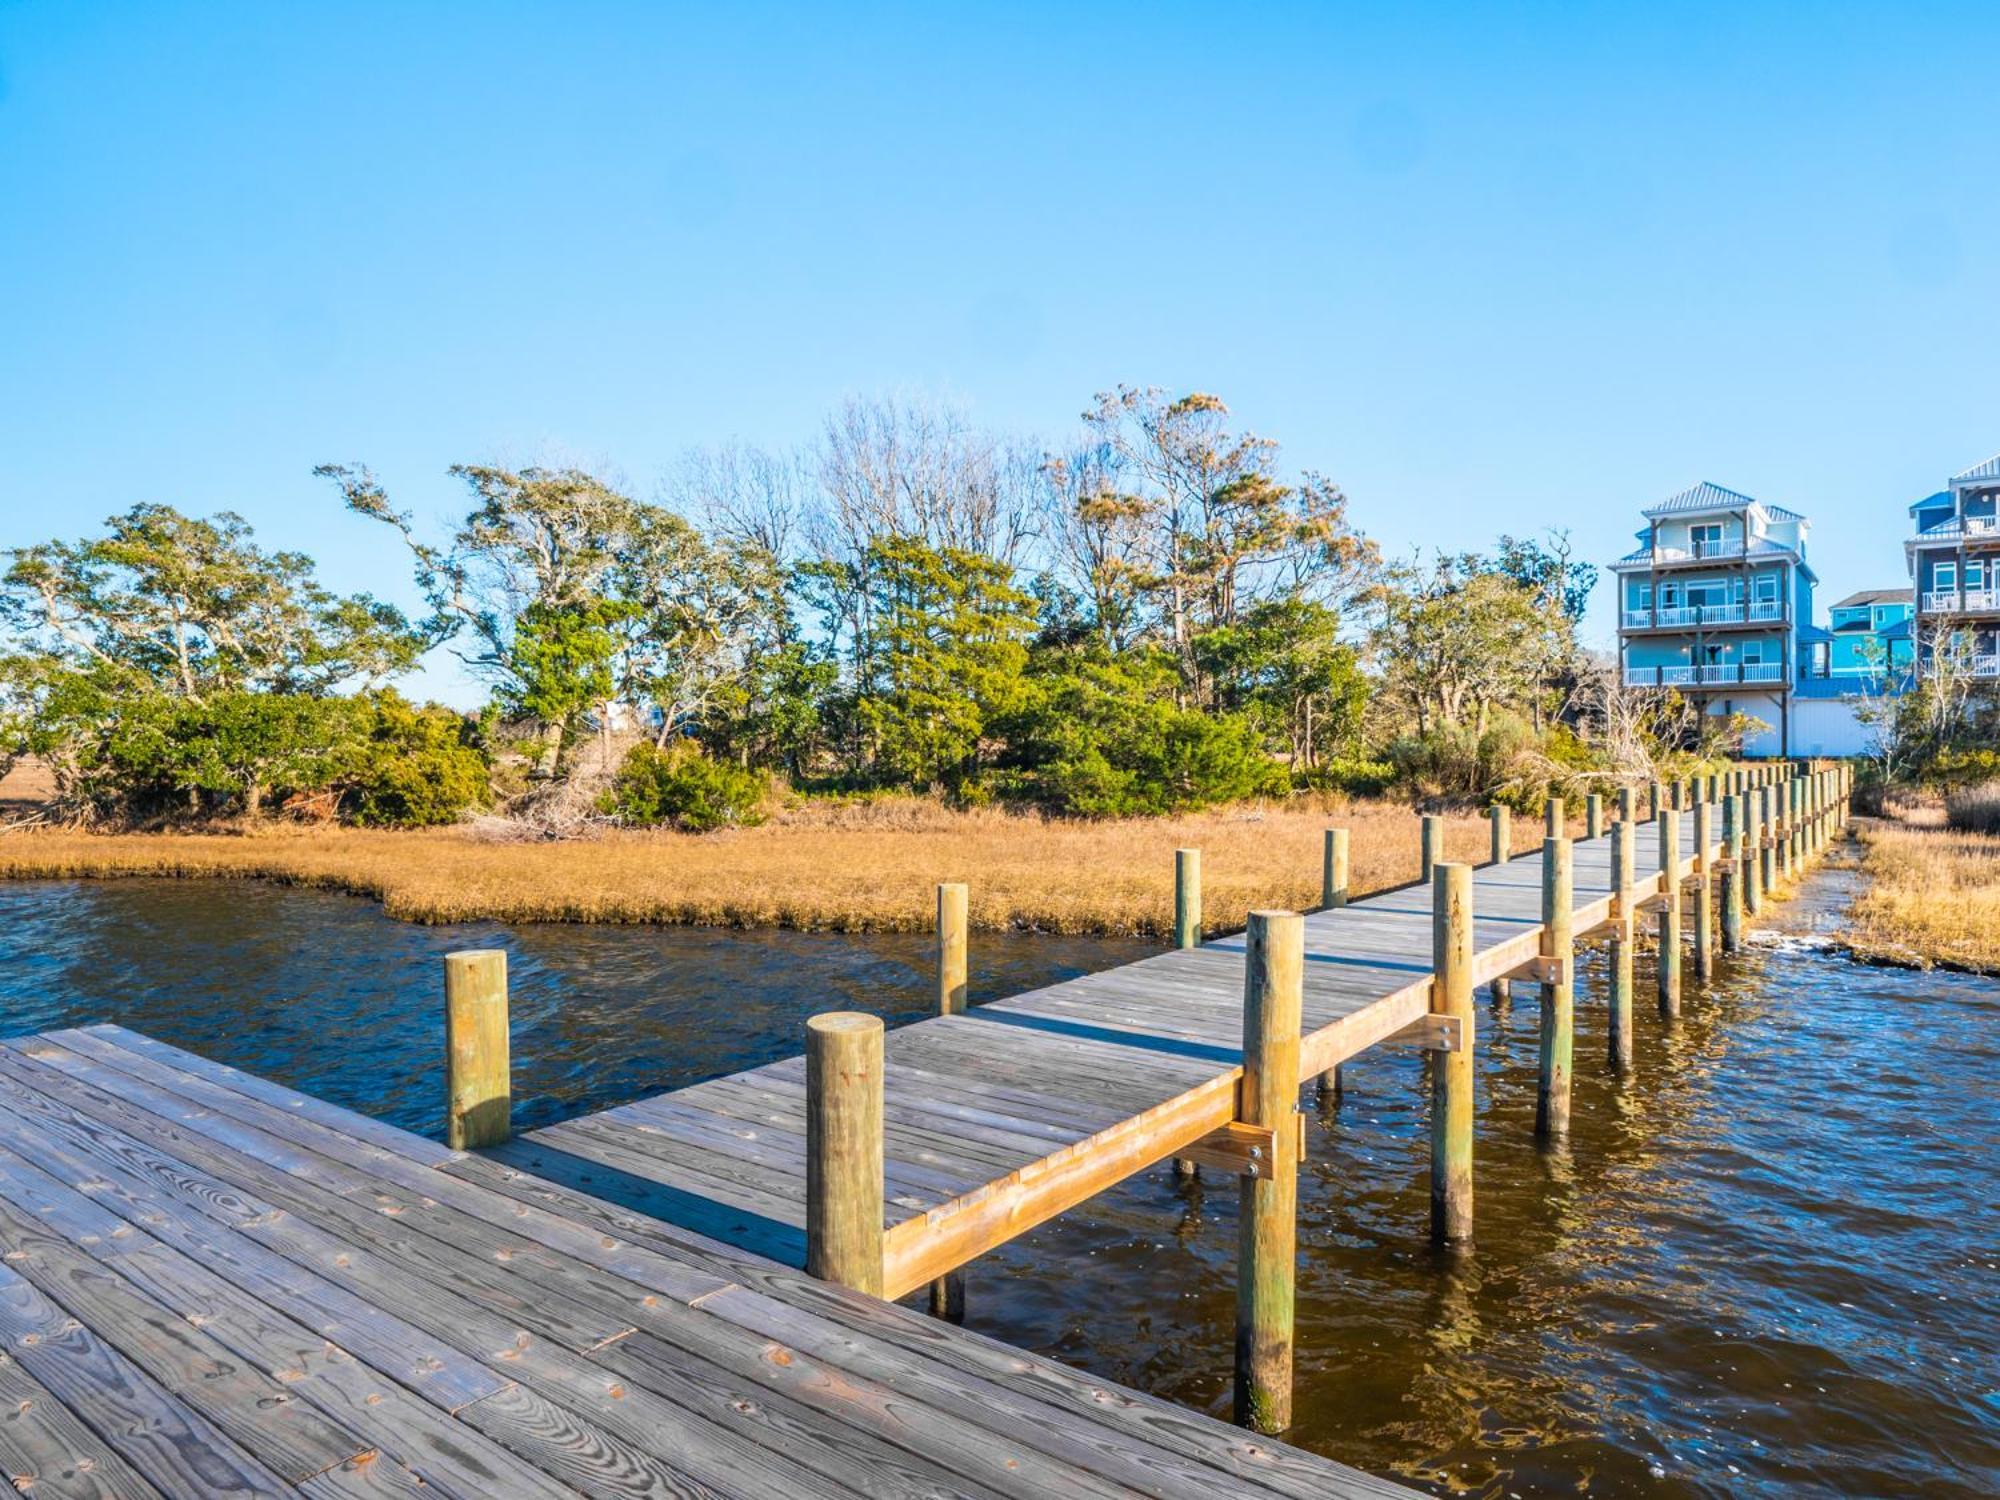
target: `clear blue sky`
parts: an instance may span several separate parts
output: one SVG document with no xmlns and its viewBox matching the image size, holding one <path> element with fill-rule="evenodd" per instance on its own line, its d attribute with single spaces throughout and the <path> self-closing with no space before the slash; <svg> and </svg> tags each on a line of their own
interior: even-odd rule
<svg viewBox="0 0 2000 1500">
<path fill-rule="evenodd" d="M 1350 492 L 1356 520 L 1393 552 L 1563 526 L 1598 560 L 1626 550 L 1640 506 L 1704 477 L 1810 513 L 1823 596 L 1902 582 L 1903 506 L 2000 446 L 2000 109 L 1992 104 L 2000 9 L 1989 5 L 1461 5 L 880 7 L 555 4 L 244 5 L 0 0 L 0 546 L 77 533 L 142 498 L 247 514 L 267 542 L 315 552 L 333 584 L 411 598 L 403 562 L 308 473 L 316 461 L 363 459 L 426 518 L 456 505 L 448 463 L 559 454 L 611 467 L 643 494 L 680 448 L 729 436 L 785 445 L 847 393 L 941 392 L 994 426 L 1061 433 L 1094 392 L 1120 381 L 1206 389 Z"/>
</svg>

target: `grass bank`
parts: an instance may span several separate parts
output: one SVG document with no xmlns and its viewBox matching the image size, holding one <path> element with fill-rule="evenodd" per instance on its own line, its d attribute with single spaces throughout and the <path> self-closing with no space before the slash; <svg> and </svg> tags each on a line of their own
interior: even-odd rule
<svg viewBox="0 0 2000 1500">
<path fill-rule="evenodd" d="M 1876 961 L 1943 966 L 2000 974 L 2000 835 L 1879 824 L 1860 829 L 1864 845 L 1862 868 L 1869 882 L 1850 908 L 1845 938 L 1858 956 Z"/>
<path fill-rule="evenodd" d="M 1406 805 L 1382 803 L 1221 810 L 1181 817 L 1091 823 L 984 810 L 956 811 L 914 800 L 817 809 L 757 828 L 702 836 L 635 831 L 564 843 L 497 843 L 470 829 L 396 832 L 272 825 L 239 834 L 17 832 L 0 838 L 0 875 L 9 878 L 258 877 L 373 896 L 394 916 L 421 923 L 466 920 L 663 923 L 853 931 L 926 929 L 932 925 L 937 881 L 965 880 L 975 927 L 1161 937 L 1171 931 L 1174 848 L 1195 845 L 1203 851 L 1205 913 L 1214 929 L 1235 928 L 1254 907 L 1310 908 L 1319 902 L 1322 830 L 1334 822 L 1351 829 L 1351 885 L 1356 895 L 1414 880 L 1419 873 L 1418 820 Z M 1448 819 L 1447 857 L 1478 862 L 1487 856 L 1489 830 L 1482 817 Z M 1517 818 L 1516 847 L 1525 851 L 1541 832 L 1532 820 Z"/>
</svg>

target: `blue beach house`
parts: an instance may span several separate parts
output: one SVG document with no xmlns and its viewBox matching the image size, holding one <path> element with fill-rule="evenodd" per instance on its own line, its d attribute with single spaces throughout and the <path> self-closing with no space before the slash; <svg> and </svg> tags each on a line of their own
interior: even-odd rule
<svg viewBox="0 0 2000 1500">
<path fill-rule="evenodd" d="M 1948 669 L 1975 678 L 2000 679 L 2000 522 L 1995 503 L 2000 500 L 2000 454 L 1953 476 L 1946 489 L 1912 504 L 1913 534 L 1905 543 L 1906 560 L 1914 590 L 1915 608 L 1912 626 L 1918 670 L 1927 674 Z"/>
</svg>

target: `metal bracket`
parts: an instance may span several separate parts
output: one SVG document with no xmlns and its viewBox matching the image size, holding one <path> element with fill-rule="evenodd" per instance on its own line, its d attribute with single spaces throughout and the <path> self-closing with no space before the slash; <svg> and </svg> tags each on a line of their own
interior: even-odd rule
<svg viewBox="0 0 2000 1500">
<path fill-rule="evenodd" d="M 1427 1014 L 1392 1034 L 1386 1041 L 1411 1043 L 1425 1051 L 1454 1052 L 1463 1050 L 1464 1038 L 1461 1017 L 1443 1014 Z"/>
<path fill-rule="evenodd" d="M 1208 1168 L 1241 1176 L 1260 1177 L 1269 1175 L 1275 1151 L 1275 1134 L 1273 1130 L 1239 1121 L 1231 1121 L 1174 1154 Z M 1301 1131 L 1303 1127 L 1303 1115 L 1299 1117 Z"/>
<path fill-rule="evenodd" d="M 1545 955 L 1538 955 L 1529 959 L 1509 973 L 1506 977 L 1558 987 L 1568 982 L 1570 975 L 1568 961 L 1560 957 Z"/>
</svg>

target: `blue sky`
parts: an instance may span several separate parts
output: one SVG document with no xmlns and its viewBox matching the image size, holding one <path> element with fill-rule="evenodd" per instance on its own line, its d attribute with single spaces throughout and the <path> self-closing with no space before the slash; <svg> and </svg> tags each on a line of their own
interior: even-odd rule
<svg viewBox="0 0 2000 1500">
<path fill-rule="evenodd" d="M 0 2 L 0 546 L 77 533 L 142 498 L 247 514 L 267 542 L 313 551 L 333 584 L 411 599 L 404 565 L 308 471 L 321 460 L 364 460 L 427 519 L 452 512 L 451 462 L 560 456 L 608 467 L 644 494 L 678 450 L 728 436 L 787 445 L 846 394 L 937 393 L 991 426 L 1061 434 L 1094 392 L 1122 381 L 1207 390 L 1350 492 L 1355 520 L 1395 553 L 1563 526 L 1598 560 L 1626 550 L 1641 506 L 1704 477 L 1810 513 L 1825 599 L 1902 580 L 1903 506 L 1999 447 L 2000 111 L 1990 103 L 2000 10 L 1992 6 L 1532 5 L 838 7 L 444 4 L 290 6 Z M 1592 634 L 1611 636 L 1602 589 Z"/>
</svg>

